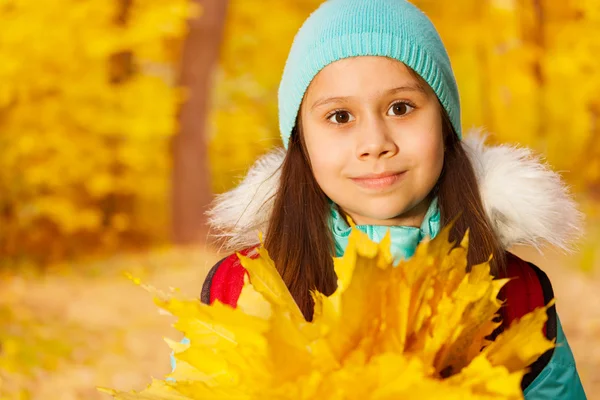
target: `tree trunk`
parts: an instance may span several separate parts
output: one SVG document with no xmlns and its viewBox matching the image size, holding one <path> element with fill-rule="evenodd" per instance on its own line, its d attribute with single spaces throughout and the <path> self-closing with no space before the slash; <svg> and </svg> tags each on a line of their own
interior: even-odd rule
<svg viewBox="0 0 600 400">
<path fill-rule="evenodd" d="M 207 232 L 205 213 L 212 198 L 211 192 L 207 146 L 207 118 L 209 110 L 209 101 L 213 70 L 216 65 L 222 38 L 228 0 L 192 0 L 201 7 L 201 16 L 190 21 L 188 34 L 183 47 L 181 74 L 181 82 L 188 92 L 187 99 L 181 108 L 179 117 L 180 129 L 173 141 L 172 221 L 172 239 L 177 244 L 199 243 Z"/>
</svg>

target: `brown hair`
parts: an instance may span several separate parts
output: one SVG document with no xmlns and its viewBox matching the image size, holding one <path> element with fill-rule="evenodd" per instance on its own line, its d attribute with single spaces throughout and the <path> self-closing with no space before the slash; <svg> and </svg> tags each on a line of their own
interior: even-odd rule
<svg viewBox="0 0 600 400">
<path fill-rule="evenodd" d="M 313 303 L 310 291 L 315 290 L 328 295 L 335 291 L 336 281 L 332 258 L 334 254 L 333 238 L 328 225 L 329 200 L 314 178 L 301 127 L 298 123 L 291 136 L 287 153 L 282 166 L 280 188 L 275 198 L 273 211 L 266 237 L 265 244 L 283 279 L 307 320 L 312 320 Z M 441 175 L 433 191 L 438 197 L 442 227 L 457 218 L 451 231 L 451 240 L 459 242 L 469 228 L 470 241 L 468 257 L 469 267 L 487 261 L 492 254 L 491 268 L 494 275 L 504 268 L 504 251 L 486 216 L 473 167 L 444 110 L 442 116 L 445 147 L 445 157 Z"/>
<path fill-rule="evenodd" d="M 450 233 L 450 240 L 458 243 L 469 230 L 468 268 L 474 265 L 490 260 L 491 271 L 494 277 L 505 271 L 505 252 L 488 218 L 481 198 L 480 191 L 474 169 L 468 156 L 453 128 L 449 118 L 444 110 L 442 115 L 445 150 L 443 169 L 433 193 L 438 196 L 438 203 L 441 215 L 441 225 L 445 226 L 455 220 Z"/>
</svg>

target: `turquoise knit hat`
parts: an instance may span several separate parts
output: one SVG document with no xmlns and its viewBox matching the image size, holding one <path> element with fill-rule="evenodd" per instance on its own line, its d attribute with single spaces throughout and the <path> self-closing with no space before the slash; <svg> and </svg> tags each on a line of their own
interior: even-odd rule
<svg viewBox="0 0 600 400">
<path fill-rule="evenodd" d="M 310 83 L 321 69 L 338 60 L 356 56 L 383 56 L 398 60 L 414 70 L 430 85 L 448 114 L 451 122 L 459 138 L 461 138 L 460 104 L 458 90 L 447 52 L 435 28 L 426 15 L 408 1 L 402 0 L 328 0 L 321 5 L 305 22 L 295 37 L 288 57 L 279 88 L 279 128 L 286 149 L 304 95 Z"/>
</svg>

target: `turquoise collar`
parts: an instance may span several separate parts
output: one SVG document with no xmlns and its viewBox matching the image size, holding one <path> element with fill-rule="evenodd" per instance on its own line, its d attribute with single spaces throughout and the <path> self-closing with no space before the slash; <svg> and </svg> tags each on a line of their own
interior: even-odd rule
<svg viewBox="0 0 600 400">
<path fill-rule="evenodd" d="M 404 226 L 356 225 L 356 228 L 367 234 L 370 239 L 376 242 L 380 242 L 389 229 L 391 234 L 392 250 L 392 254 L 396 262 L 402 259 L 409 259 L 414 253 L 418 244 L 426 237 L 434 238 L 440 232 L 440 213 L 437 198 L 434 198 L 431 203 L 420 228 Z M 331 209 L 330 226 L 333 234 L 336 256 L 338 257 L 343 255 L 348 243 L 348 239 L 351 229 L 347 222 L 338 210 L 337 206 L 332 202 Z"/>
</svg>

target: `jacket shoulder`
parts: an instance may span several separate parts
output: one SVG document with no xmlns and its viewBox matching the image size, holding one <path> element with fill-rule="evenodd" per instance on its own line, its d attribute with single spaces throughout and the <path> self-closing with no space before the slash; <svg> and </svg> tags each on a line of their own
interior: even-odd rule
<svg viewBox="0 0 600 400">
<path fill-rule="evenodd" d="M 560 319 L 557 317 L 557 331 L 556 346 L 553 355 L 543 370 L 524 390 L 524 396 L 526 400 L 541 400 L 550 399 L 573 400 L 586 400 L 587 398 L 579 376 L 573 354 L 561 326 Z"/>
<path fill-rule="evenodd" d="M 521 384 L 526 400 L 558 399 L 571 400 L 585 400 L 586 396 L 577 371 L 575 360 L 563 330 L 554 304 L 553 305 L 547 309 L 547 321 L 544 330 L 545 336 L 556 343 L 555 347 L 544 354 L 529 367 L 529 371 L 524 377 Z M 523 260 L 509 252 L 507 260 L 507 276 L 513 279 L 504 287 L 507 289 L 505 306 L 503 311 L 513 318 L 520 318 L 522 313 L 526 313 L 542 306 L 547 306 L 550 301 L 554 299 L 554 292 L 549 278 L 543 271 L 534 264 Z"/>
<path fill-rule="evenodd" d="M 505 303 L 502 309 L 503 325 L 507 326 L 538 308 L 546 306 L 554 299 L 554 292 L 548 275 L 534 264 L 526 261 L 511 253 L 507 253 L 507 266 L 504 277 L 511 279 L 505 286 L 501 293 Z M 542 373 L 548 366 L 556 349 L 550 349 L 529 367 L 529 371 L 522 380 L 522 386 L 523 390 L 527 389 Z M 559 325 L 555 304 L 547 309 L 547 321 L 544 328 L 544 334 L 548 340 L 556 341 L 558 335 Z"/>
<path fill-rule="evenodd" d="M 212 304 L 216 299 L 223 303 L 235 307 L 242 290 L 247 272 L 241 264 L 237 252 L 222 259 L 211 268 L 203 284 L 200 299 L 205 304 Z M 256 247 L 252 247 L 244 250 L 238 253 L 245 256 L 256 257 L 252 255 Z"/>
<path fill-rule="evenodd" d="M 546 273 L 534 264 L 526 261 L 511 253 L 507 253 L 506 271 L 501 274 L 501 277 L 510 279 L 503 289 L 502 294 L 506 303 L 503 312 L 505 320 L 510 323 L 521 318 L 526 314 L 540 307 L 544 307 L 554 299 L 554 293 L 552 285 Z"/>
</svg>

